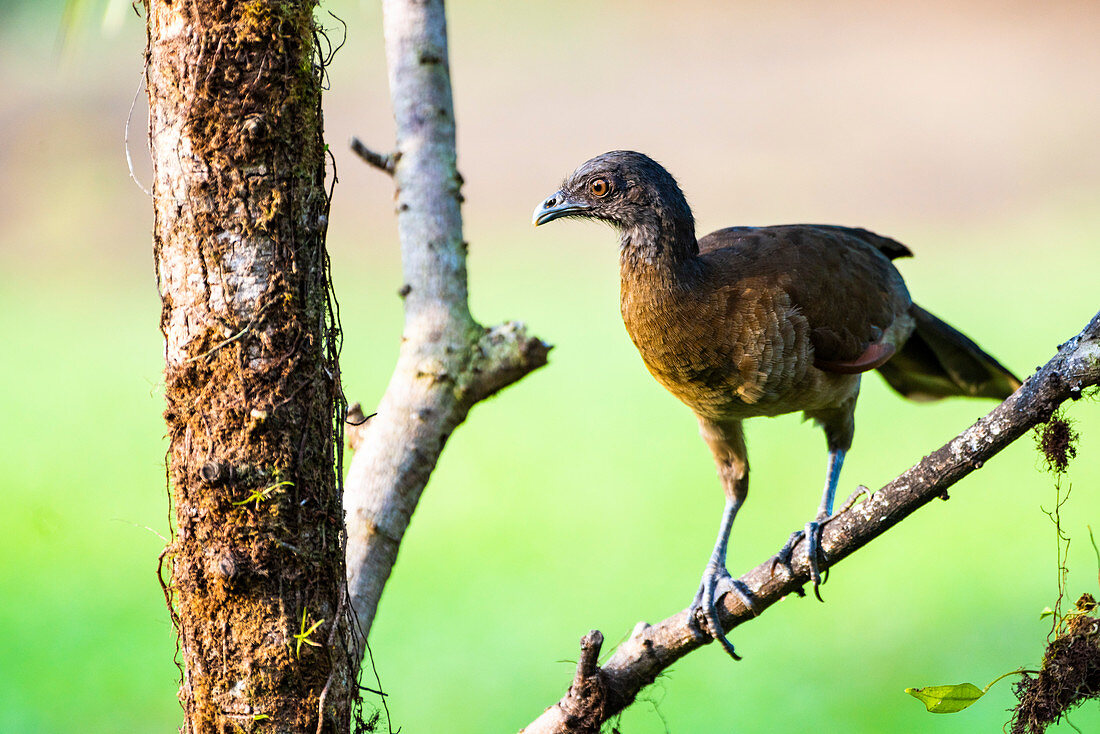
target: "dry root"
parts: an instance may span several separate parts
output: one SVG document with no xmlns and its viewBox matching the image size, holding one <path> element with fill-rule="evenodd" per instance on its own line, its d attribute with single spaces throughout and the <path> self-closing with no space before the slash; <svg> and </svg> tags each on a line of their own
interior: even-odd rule
<svg viewBox="0 0 1100 734">
<path fill-rule="evenodd" d="M 1067 616 L 1065 623 L 1047 649 L 1042 668 L 1036 677 L 1026 676 L 1014 687 L 1019 702 L 1014 711 L 1011 734 L 1042 734 L 1049 725 L 1059 720 L 1071 708 L 1088 699 L 1100 697 L 1100 619 L 1090 614 L 1097 608 L 1097 602 L 1091 595 L 1085 594 L 1076 602 L 1077 610 Z"/>
</svg>

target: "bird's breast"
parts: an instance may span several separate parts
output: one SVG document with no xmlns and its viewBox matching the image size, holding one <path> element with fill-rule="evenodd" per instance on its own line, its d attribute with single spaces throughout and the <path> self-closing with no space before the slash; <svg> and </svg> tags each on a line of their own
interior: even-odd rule
<svg viewBox="0 0 1100 734">
<path fill-rule="evenodd" d="M 834 386 L 819 370 L 813 368 L 809 325 L 783 291 L 741 282 L 737 288 L 709 289 L 695 286 L 688 292 L 670 288 L 641 287 L 624 280 L 621 296 L 621 308 L 625 326 L 649 371 L 661 385 L 700 415 L 714 420 L 783 414 L 836 400 L 834 393 L 849 393 L 848 379 Z"/>
</svg>

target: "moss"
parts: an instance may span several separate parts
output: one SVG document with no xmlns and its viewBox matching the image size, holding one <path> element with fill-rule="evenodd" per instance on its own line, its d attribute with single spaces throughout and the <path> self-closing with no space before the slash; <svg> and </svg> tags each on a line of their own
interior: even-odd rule
<svg viewBox="0 0 1100 734">
<path fill-rule="evenodd" d="M 1075 458 L 1077 453 L 1076 444 L 1079 435 L 1072 427 L 1071 423 L 1059 412 L 1053 415 L 1042 427 L 1037 433 L 1037 444 L 1044 457 L 1048 470 L 1060 474 L 1066 471 L 1071 460 Z"/>
<path fill-rule="evenodd" d="M 321 72 L 315 60 L 313 2 L 197 0 L 161 11 L 186 15 L 195 35 L 150 41 L 150 62 L 164 69 L 170 83 L 150 87 L 150 103 L 166 119 L 179 120 L 196 170 L 176 222 L 157 217 L 157 257 L 182 257 L 202 264 L 206 295 L 188 300 L 165 293 L 163 324 L 171 324 L 178 303 L 188 302 L 186 355 L 166 371 L 166 419 L 171 443 L 169 462 L 177 529 L 167 554 L 171 561 L 171 592 L 187 676 L 180 694 L 188 715 L 185 731 L 257 730 L 316 730 L 320 694 L 335 676 L 339 687 L 358 666 L 347 657 L 345 621 L 341 496 L 334 469 L 342 443 L 334 432 L 345 412 L 336 376 L 339 327 L 329 303 L 330 286 L 324 238 L 328 207 L 320 110 Z M 323 647 L 304 646 L 298 658 L 293 645 L 303 609 L 321 623 L 309 638 Z M 326 712 L 324 731 L 348 730 L 346 705 Z M 260 283 L 247 299 L 232 299 L 244 280 Z M 354 699 L 346 690 L 328 701 Z M 223 293 L 227 308 L 210 294 Z"/>
</svg>

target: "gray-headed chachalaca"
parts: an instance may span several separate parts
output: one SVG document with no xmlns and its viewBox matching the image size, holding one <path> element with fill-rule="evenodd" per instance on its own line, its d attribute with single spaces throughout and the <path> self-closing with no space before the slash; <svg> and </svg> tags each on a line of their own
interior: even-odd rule
<svg viewBox="0 0 1100 734">
<path fill-rule="evenodd" d="M 691 609 L 704 617 L 709 633 L 737 658 L 717 619 L 715 603 L 723 594 L 736 590 L 751 607 L 752 600 L 725 568 L 726 549 L 733 520 L 747 493 L 748 467 L 742 420 L 801 411 L 824 430 L 829 454 L 824 493 L 817 515 L 788 541 L 778 556 L 788 566 L 793 546 L 805 535 L 815 592 L 820 582 L 820 526 L 831 515 L 840 468 L 853 439 L 855 406 L 861 373 L 875 369 L 903 396 L 920 401 L 957 395 L 1004 399 L 1021 384 L 1017 378 L 967 337 L 914 303 L 891 259 L 912 255 L 905 245 L 862 229 L 820 225 L 726 228 L 697 240 L 692 212 L 674 178 L 657 162 L 637 152 L 613 151 L 584 162 L 533 214 L 536 226 L 563 217 L 593 218 L 613 224 L 620 233 L 621 311 L 628 332 L 654 378 L 696 413 L 702 435 L 714 457 L 727 499 L 718 537 Z"/>
</svg>

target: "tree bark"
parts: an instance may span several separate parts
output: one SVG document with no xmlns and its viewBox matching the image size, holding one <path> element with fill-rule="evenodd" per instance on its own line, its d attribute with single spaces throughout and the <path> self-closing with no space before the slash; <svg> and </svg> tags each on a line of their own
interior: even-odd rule
<svg viewBox="0 0 1100 734">
<path fill-rule="evenodd" d="M 394 177 L 404 276 L 405 325 L 397 365 L 375 416 L 356 433 L 356 450 L 345 484 L 348 537 L 347 560 L 350 592 L 361 633 L 367 637 L 409 521 L 448 437 L 465 418 L 471 407 L 545 363 L 549 346 L 527 334 L 523 324 L 512 322 L 488 329 L 475 322 L 467 306 L 466 245 L 462 237 L 460 178 L 456 168 L 455 131 L 443 0 L 384 0 L 383 13 L 391 95 L 397 127 L 396 153 L 382 157 L 355 142 L 357 153 Z M 361 657 L 364 640 L 359 639 L 353 653 Z"/>
<path fill-rule="evenodd" d="M 1100 384 L 1100 312 L 1081 333 L 1060 347 L 1057 354 L 1025 382 L 1019 390 L 964 432 L 857 505 L 851 506 L 854 497 L 824 525 L 821 544 L 831 567 L 937 497 L 947 499 L 946 490 L 1035 426 L 1046 422 L 1063 401 L 1080 398 L 1084 389 Z M 595 666 L 603 636 L 594 631 L 582 638 L 580 659 L 574 681 L 565 695 L 522 731 L 526 734 L 597 734 L 602 724 L 634 701 L 638 693 L 678 659 L 712 641 L 698 632 L 704 622 L 691 620 L 687 609 L 653 626 L 640 622 L 602 667 Z M 760 613 L 790 593 L 803 594 L 802 588 L 810 579 L 804 538 L 795 549 L 790 570 L 771 557 L 740 578 Z M 726 632 L 754 617 L 738 595 L 728 593 L 719 601 L 719 620 Z"/>
<path fill-rule="evenodd" d="M 162 306 L 169 477 L 175 506 L 175 533 L 163 557 L 171 573 L 165 589 L 179 636 L 185 732 L 273 731 L 347 732 L 358 664 L 349 657 L 342 514 L 336 474 L 343 413 L 337 358 L 339 331 L 331 308 L 325 236 L 328 212 L 320 101 L 322 73 L 310 0 L 252 0 L 248 2 L 146 0 L 148 44 L 146 73 L 154 170 L 154 255 Z"/>
</svg>

